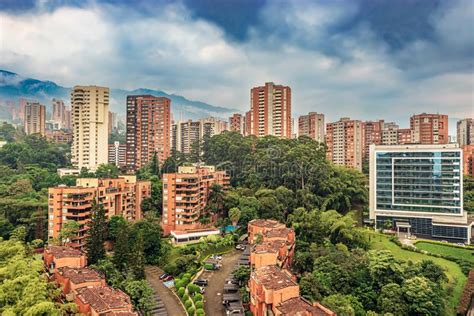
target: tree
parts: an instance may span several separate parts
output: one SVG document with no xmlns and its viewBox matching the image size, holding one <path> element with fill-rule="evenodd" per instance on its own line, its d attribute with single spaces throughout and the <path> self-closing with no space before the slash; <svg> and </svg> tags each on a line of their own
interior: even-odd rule
<svg viewBox="0 0 474 316">
<path fill-rule="evenodd" d="M 89 226 L 87 241 L 86 245 L 87 253 L 88 260 L 89 264 L 93 264 L 97 263 L 101 259 L 105 259 L 105 254 L 104 243 L 106 239 L 107 235 L 107 223 L 105 215 L 105 210 L 103 205 L 101 204 L 94 203 L 91 212 L 91 220 Z"/>
<path fill-rule="evenodd" d="M 163 263 L 169 250 L 169 247 L 167 243 L 161 239 L 161 227 L 157 218 L 151 216 L 137 222 L 132 226 L 130 236 L 137 236 L 140 231 L 143 241 L 145 259 L 147 264 L 154 264 Z"/>
<path fill-rule="evenodd" d="M 423 276 L 432 282 L 436 283 L 436 284 L 440 285 L 444 282 L 445 282 L 449 281 L 442 267 L 430 260 L 423 260 L 419 265 L 419 270 L 420 276 Z"/>
<path fill-rule="evenodd" d="M 221 185 L 215 183 L 211 185 L 208 196 L 207 201 L 206 208 L 210 210 L 215 214 L 221 213 L 223 209 L 224 195 L 223 189 Z"/>
<path fill-rule="evenodd" d="M 239 221 L 241 213 L 239 209 L 236 207 L 234 207 L 229 210 L 229 218 L 231 219 L 233 227 L 234 226 L 236 226 Z"/>
<path fill-rule="evenodd" d="M 129 296 L 135 308 L 145 315 L 149 314 L 153 306 L 153 291 L 145 280 L 127 280 L 125 283 L 124 290 Z"/>
<path fill-rule="evenodd" d="M 403 293 L 402 287 L 398 284 L 394 283 L 388 283 L 382 287 L 378 300 L 379 309 L 383 314 L 390 313 L 397 315 L 407 315 L 407 307 Z"/>
<path fill-rule="evenodd" d="M 144 241 L 143 236 L 141 231 L 135 231 L 135 233 L 130 236 L 129 242 L 131 243 L 130 248 L 130 252 L 128 260 L 128 267 L 129 271 L 134 278 L 139 280 L 144 279 L 145 275 L 144 269 L 145 265 L 144 245 Z"/>
<path fill-rule="evenodd" d="M 110 164 L 100 164 L 97 168 L 95 175 L 99 178 L 118 178 L 120 172 L 116 165 Z"/>
<path fill-rule="evenodd" d="M 129 227 L 127 222 L 123 221 L 117 221 L 117 234 L 116 241 L 114 247 L 114 253 L 112 261 L 117 269 L 122 272 L 125 272 L 129 266 L 131 259 L 132 253 L 131 255 L 130 250 L 129 243 L 131 242 L 129 239 Z"/>
<path fill-rule="evenodd" d="M 76 236 L 80 228 L 80 226 L 78 222 L 73 220 L 68 220 L 63 225 L 59 235 L 59 238 L 62 244 L 66 244 L 70 242 L 72 238 Z"/>
<path fill-rule="evenodd" d="M 235 280 L 239 282 L 240 285 L 247 284 L 248 280 L 249 282 L 250 274 L 250 268 L 247 266 L 240 266 L 233 272 Z"/>
<path fill-rule="evenodd" d="M 108 222 L 108 238 L 113 241 L 117 239 L 119 232 L 120 234 L 120 229 L 122 229 L 124 225 L 128 225 L 126 220 L 123 216 L 117 215 L 113 215 Z"/>
<path fill-rule="evenodd" d="M 442 315 L 444 310 L 444 306 L 441 294 L 441 288 L 434 283 L 423 277 L 415 277 L 405 281 L 402 288 L 407 306 L 409 315 Z"/>
<path fill-rule="evenodd" d="M 339 294 L 334 294 L 323 299 L 322 304 L 327 307 L 333 311 L 339 316 L 355 316 L 356 314 L 354 309 L 352 305 L 351 299 L 347 296 Z"/>
</svg>

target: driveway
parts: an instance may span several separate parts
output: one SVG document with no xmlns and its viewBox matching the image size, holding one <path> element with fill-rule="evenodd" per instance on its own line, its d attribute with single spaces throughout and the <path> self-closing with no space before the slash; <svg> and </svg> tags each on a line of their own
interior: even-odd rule
<svg viewBox="0 0 474 316">
<path fill-rule="evenodd" d="M 222 303 L 222 296 L 225 280 L 229 275 L 242 252 L 235 250 L 231 252 L 222 256 L 222 266 L 220 270 L 212 271 L 204 271 L 200 277 L 201 278 L 210 280 L 208 286 L 206 287 L 206 291 L 204 295 L 205 304 L 204 304 L 206 315 L 218 316 L 219 315 L 225 315 L 225 309 Z"/>
<path fill-rule="evenodd" d="M 187 314 L 183 308 L 179 300 L 175 294 L 171 290 L 164 286 L 163 281 L 159 280 L 159 276 L 164 272 L 157 267 L 153 266 L 146 266 L 145 269 L 146 278 L 150 285 L 153 289 L 156 295 L 160 298 L 168 315 L 173 316 L 186 316 Z M 164 315 L 163 313 L 159 315 Z"/>
</svg>

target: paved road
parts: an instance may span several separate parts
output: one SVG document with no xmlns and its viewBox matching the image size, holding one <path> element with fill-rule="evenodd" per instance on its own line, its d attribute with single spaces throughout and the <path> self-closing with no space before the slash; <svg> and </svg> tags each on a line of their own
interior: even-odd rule
<svg viewBox="0 0 474 316">
<path fill-rule="evenodd" d="M 206 291 L 204 295 L 205 303 L 204 305 L 205 309 L 206 315 L 218 316 L 219 315 L 225 315 L 225 309 L 222 303 L 222 294 L 225 282 L 225 280 L 231 272 L 234 265 L 237 261 L 242 252 L 233 250 L 233 252 L 223 255 L 222 263 L 222 267 L 220 270 L 209 272 L 211 271 L 204 271 L 200 278 L 204 278 L 209 280 L 209 284 L 206 288 Z"/>
<path fill-rule="evenodd" d="M 150 285 L 153 289 L 156 295 L 161 301 L 162 305 L 160 305 L 160 302 L 157 302 L 158 312 L 162 312 L 152 315 L 166 316 L 164 315 L 177 316 L 185 316 L 187 315 L 185 311 L 180 303 L 178 298 L 171 292 L 171 290 L 164 286 L 162 281 L 158 277 L 164 272 L 157 267 L 153 266 L 146 266 L 145 269 L 146 278 Z"/>
</svg>

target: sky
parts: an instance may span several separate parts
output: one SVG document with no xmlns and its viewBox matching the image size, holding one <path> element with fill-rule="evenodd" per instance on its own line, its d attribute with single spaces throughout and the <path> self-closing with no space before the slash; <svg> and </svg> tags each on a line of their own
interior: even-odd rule
<svg viewBox="0 0 474 316">
<path fill-rule="evenodd" d="M 329 0 L 314 1 L 216 0 L 147 1 L 143 0 L 75 0 L 0 0 L 0 68 L 18 73 L 22 76 L 54 81 L 64 86 L 79 84 L 96 84 L 125 89 L 152 88 L 221 106 L 238 109 L 243 112 L 249 109 L 250 88 L 270 81 L 292 87 L 292 110 L 295 116 L 312 111 L 324 113 L 330 122 L 346 116 L 356 119 L 396 121 L 403 127 L 408 126 L 410 114 L 425 112 L 447 114 L 454 119 L 474 116 L 474 2 L 470 0 L 353 0 L 349 1 Z"/>
</svg>

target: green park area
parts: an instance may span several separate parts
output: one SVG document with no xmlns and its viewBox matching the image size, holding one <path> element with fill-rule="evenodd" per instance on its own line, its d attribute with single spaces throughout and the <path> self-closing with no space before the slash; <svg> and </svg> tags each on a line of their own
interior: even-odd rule
<svg viewBox="0 0 474 316">
<path fill-rule="evenodd" d="M 429 242 L 422 241 L 418 241 L 415 245 L 419 249 L 427 251 L 431 253 L 438 254 L 446 255 L 461 259 L 470 262 L 474 262 L 474 257 L 472 254 L 474 250 L 466 248 L 454 247 L 449 245 L 437 244 Z"/>
<path fill-rule="evenodd" d="M 406 261 L 419 262 L 423 260 L 431 260 L 445 269 L 445 272 L 448 278 L 447 289 L 447 293 L 450 297 L 446 301 L 446 314 L 451 315 L 455 312 L 460 300 L 461 295 L 467 278 L 463 273 L 459 265 L 454 262 L 444 259 L 403 249 L 389 239 L 389 237 L 378 233 L 374 233 L 370 232 L 369 236 L 372 249 L 385 250 L 390 250 L 397 259 Z M 438 253 L 445 250 L 435 245 L 424 243 L 421 246 L 419 241 L 416 245 L 417 248 L 431 252 Z M 469 251 L 463 249 L 440 245 L 439 245 L 452 251 L 460 250 L 457 252 L 460 256 L 463 251 L 471 256 Z M 431 249 L 425 248 L 425 245 L 436 246 L 432 248 L 438 250 L 436 252 Z"/>
</svg>

